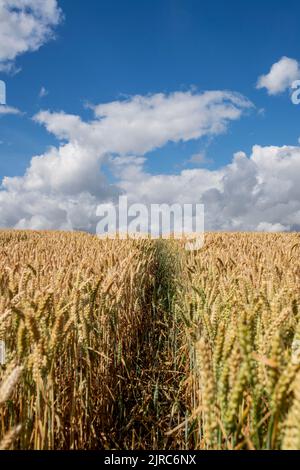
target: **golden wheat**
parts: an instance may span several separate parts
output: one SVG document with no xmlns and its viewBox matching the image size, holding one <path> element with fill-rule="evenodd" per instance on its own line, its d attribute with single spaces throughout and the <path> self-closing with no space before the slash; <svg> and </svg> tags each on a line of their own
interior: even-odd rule
<svg viewBox="0 0 300 470">
<path fill-rule="evenodd" d="M 211 440 L 211 431 L 206 424 L 212 421 L 210 407 L 205 406 L 196 418 L 197 424 L 190 427 L 187 447 L 218 449 L 261 449 L 300 448 L 299 437 L 299 426 L 296 422 L 299 404 L 299 376 L 297 372 L 300 367 L 299 352 L 297 361 L 291 347 L 296 344 L 300 325 L 299 309 L 300 299 L 300 236 L 296 234 L 207 234 L 204 248 L 197 252 L 185 253 L 182 264 L 186 274 L 186 287 L 181 296 L 181 314 L 188 319 L 185 343 L 188 351 L 193 387 L 186 396 L 190 416 L 194 416 L 196 407 L 193 395 L 198 394 L 200 402 L 207 402 L 207 388 L 212 379 L 206 375 L 209 366 L 209 376 L 214 376 L 216 391 L 210 405 L 215 407 L 215 417 L 218 421 L 218 440 Z M 199 338 L 207 338 L 207 346 L 199 348 Z M 199 387 L 196 380 L 199 375 L 207 383 Z M 209 350 L 212 360 L 207 355 Z M 198 365 L 195 371 L 194 362 Z"/>
<path fill-rule="evenodd" d="M 5 341 L 7 363 L 0 367 L 0 448 L 31 449 L 281 449 L 300 448 L 299 433 L 300 309 L 300 236 L 296 234 L 257 234 L 237 233 L 207 234 L 203 248 L 198 251 L 186 251 L 186 241 L 170 240 L 111 240 L 80 233 L 1 231 L 0 236 L 0 340 Z"/>
</svg>

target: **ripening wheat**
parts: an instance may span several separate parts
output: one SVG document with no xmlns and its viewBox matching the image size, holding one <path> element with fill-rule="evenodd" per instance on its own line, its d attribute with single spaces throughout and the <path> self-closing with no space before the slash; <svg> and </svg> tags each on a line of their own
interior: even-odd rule
<svg viewBox="0 0 300 470">
<path fill-rule="evenodd" d="M 1 231 L 0 236 L 0 338 L 6 345 L 6 364 L 0 367 L 0 449 L 300 449 L 300 244 L 300 234 L 207 234 L 204 247 L 200 251 L 186 252 L 183 241 L 107 240 L 80 233 Z"/>
<path fill-rule="evenodd" d="M 21 431 L 16 426 L 23 424 L 17 447 L 24 449 L 84 449 L 111 446 L 116 422 L 126 412 L 125 403 L 130 386 L 131 374 L 139 358 L 143 335 L 152 319 L 147 308 L 153 286 L 154 254 L 149 242 L 100 240 L 90 235 L 78 233 L 74 234 L 5 231 L 0 234 L 0 339 L 5 341 L 7 352 L 7 365 L 0 368 L 0 439 L 11 440 L 10 430 Z M 22 380 L 17 381 L 22 369 Z M 9 376 L 12 363 L 15 368 Z"/>
<path fill-rule="evenodd" d="M 197 252 L 186 253 L 182 261 L 186 273 L 185 291 L 182 295 L 181 308 L 185 324 L 186 337 L 185 342 L 190 372 L 186 398 L 191 418 L 188 425 L 186 446 L 201 449 L 261 449 L 300 448 L 300 422 L 297 418 L 300 405 L 299 396 L 300 343 L 300 310 L 300 236 L 296 234 L 207 234 L 204 248 Z"/>
</svg>

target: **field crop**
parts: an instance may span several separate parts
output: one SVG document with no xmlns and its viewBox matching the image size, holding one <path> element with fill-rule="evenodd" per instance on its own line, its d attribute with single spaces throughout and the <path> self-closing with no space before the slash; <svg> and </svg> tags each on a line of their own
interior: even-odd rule
<svg viewBox="0 0 300 470">
<path fill-rule="evenodd" d="M 299 403 L 300 393 L 300 310 L 300 237 L 296 234 L 207 234 L 204 248 L 196 253 L 191 252 L 185 257 L 186 279 L 186 291 L 181 309 L 184 321 L 190 373 L 187 396 L 190 400 L 188 430 L 189 442 L 187 447 L 203 449 L 300 449 Z"/>
<path fill-rule="evenodd" d="M 207 234 L 204 247 L 198 251 L 185 251 L 183 242 L 171 240 L 101 240 L 94 236 L 80 233 L 1 231 L 0 236 L 0 338 L 6 345 L 6 363 L 0 367 L 0 449 L 300 449 L 300 236 L 296 234 Z"/>
</svg>

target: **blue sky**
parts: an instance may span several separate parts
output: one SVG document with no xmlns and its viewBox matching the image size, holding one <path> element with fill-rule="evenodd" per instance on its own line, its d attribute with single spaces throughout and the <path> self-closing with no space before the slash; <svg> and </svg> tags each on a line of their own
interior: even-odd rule
<svg viewBox="0 0 300 470">
<path fill-rule="evenodd" d="M 230 164 L 236 152 L 244 152 L 250 158 L 253 146 L 297 147 L 300 134 L 300 107 L 292 104 L 288 87 L 276 95 L 270 95 L 266 88 L 256 89 L 258 77 L 270 73 L 270 68 L 284 56 L 300 62 L 299 2 L 292 0 L 253 1 L 145 0 L 59 0 L 56 6 L 62 10 L 61 19 L 50 26 L 56 38 L 42 38 L 39 45 L 9 58 L 11 71 L 0 69 L 0 78 L 7 84 L 7 105 L 20 110 L 22 114 L 0 114 L 0 177 L 22 177 L 30 165 L 33 155 L 43 155 L 51 145 L 59 147 L 63 139 L 47 131 L 45 122 L 34 122 L 31 118 L 42 110 L 48 110 L 52 113 L 62 111 L 67 114 L 79 116 L 83 122 L 93 120 L 93 111 L 87 107 L 87 102 L 94 105 L 124 100 L 130 96 L 191 91 L 197 93 L 214 90 L 227 90 L 241 94 L 253 104 L 240 118 L 230 120 L 224 131 L 213 135 L 208 134 L 198 138 L 167 142 L 145 153 L 144 172 L 154 175 L 178 175 L 186 169 L 193 169 L 196 164 L 188 160 L 195 154 L 205 154 L 204 160 L 195 166 L 214 172 Z M 104 162 L 102 171 L 111 182 L 111 174 Z M 39 96 L 42 87 L 46 90 L 45 96 Z M 267 221 L 276 225 L 282 220 Z M 48 0 L 52 8 L 56 0 Z"/>
</svg>

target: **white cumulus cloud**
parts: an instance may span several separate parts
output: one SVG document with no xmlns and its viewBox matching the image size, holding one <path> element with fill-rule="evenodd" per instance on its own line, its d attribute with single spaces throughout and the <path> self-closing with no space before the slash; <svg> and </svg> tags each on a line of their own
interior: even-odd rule
<svg viewBox="0 0 300 470">
<path fill-rule="evenodd" d="M 260 76 L 257 83 L 257 88 L 260 89 L 265 88 L 269 95 L 276 95 L 283 92 L 291 87 L 292 83 L 300 78 L 300 65 L 298 61 L 294 59 L 283 56 L 277 63 L 273 64 L 268 74 Z"/>
<path fill-rule="evenodd" d="M 97 204 L 103 201 L 112 200 L 126 190 L 126 184 L 136 178 L 142 177 L 146 186 L 148 177 L 144 175 L 142 168 L 145 161 L 147 152 L 166 145 L 169 141 L 176 142 L 197 139 L 207 135 L 215 135 L 225 132 L 230 122 L 239 119 L 252 105 L 247 99 L 237 93 L 216 91 L 197 93 L 188 91 L 168 94 L 158 94 L 143 96 L 134 96 L 127 99 L 93 107 L 94 117 L 91 121 L 83 121 L 79 116 L 62 113 L 41 112 L 34 118 L 59 139 L 61 145 L 52 148 L 42 155 L 33 157 L 24 177 L 7 177 L 3 179 L 0 195 L 0 226 L 32 228 L 39 227 L 64 229 L 70 227 L 75 229 L 94 230 L 97 221 L 96 212 Z M 189 174 L 185 174 L 177 181 L 184 194 L 184 186 L 189 193 L 190 177 L 195 188 L 197 176 L 202 177 L 203 185 L 210 187 L 210 180 L 217 182 L 219 177 L 208 172 L 203 174 L 196 172 L 193 177 Z M 109 165 L 117 180 L 114 184 L 110 183 L 104 175 L 103 164 Z M 161 197 L 171 198 L 163 187 Z M 137 184 L 136 196 L 139 196 L 139 180 Z M 158 177 L 159 181 L 163 181 L 164 176 Z M 179 193 L 170 187 L 171 192 Z"/>
<path fill-rule="evenodd" d="M 165 202 L 170 204 L 177 203 L 203 203 L 205 207 L 206 230 L 277 231 L 300 230 L 300 147 L 285 146 L 281 147 L 263 147 L 255 145 L 249 158 L 243 151 L 235 154 L 231 163 L 217 170 L 198 169 L 186 170 L 177 175 L 152 175 L 145 172 L 141 162 L 136 162 L 136 171 L 123 172 L 123 178 L 120 185 L 132 201 L 142 201 L 147 204 Z M 130 161 L 129 166 L 134 164 Z"/>
<path fill-rule="evenodd" d="M 14 66 L 15 59 L 21 54 L 28 52 L 37 50 L 47 41 L 53 36 L 53 28 L 60 22 L 62 14 L 56 0 L 0 0 L 0 70 L 5 71 L 11 70 Z"/>
<path fill-rule="evenodd" d="M 254 146 L 251 155 L 247 156 L 244 152 L 237 152 L 230 163 L 216 170 L 201 168 L 185 169 L 177 174 L 152 174 L 146 171 L 147 153 L 170 142 L 186 141 L 225 132 L 230 122 L 240 118 L 251 106 L 248 100 L 234 93 L 224 92 L 209 92 L 203 93 L 182 92 L 178 93 L 135 96 L 127 99 L 93 107 L 94 117 L 89 121 L 84 121 L 80 116 L 42 111 L 34 119 L 57 137 L 60 145 L 51 148 L 41 155 L 33 157 L 23 177 L 7 177 L 3 179 L 0 194 L 0 227 L 61 229 L 66 230 L 72 229 L 94 231 L 98 221 L 96 210 L 99 203 L 116 201 L 120 194 L 126 194 L 131 202 L 149 205 L 155 203 L 201 203 L 205 205 L 206 230 L 241 230 L 277 231 L 300 230 L 300 146 Z M 105 175 L 104 166 L 108 167 L 113 177 L 112 183 Z"/>
</svg>

